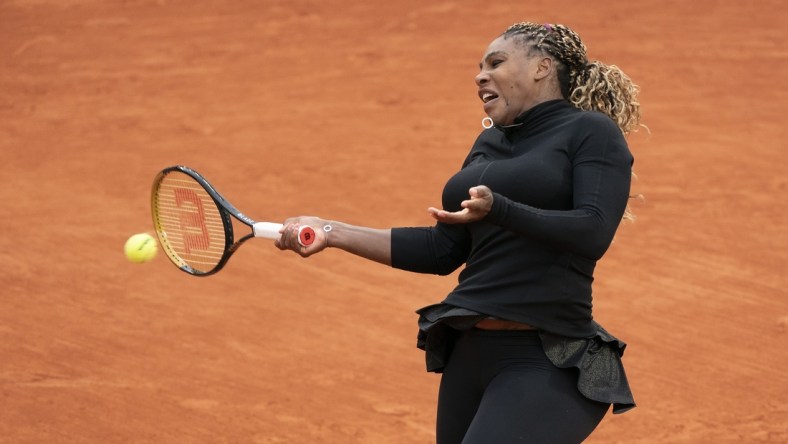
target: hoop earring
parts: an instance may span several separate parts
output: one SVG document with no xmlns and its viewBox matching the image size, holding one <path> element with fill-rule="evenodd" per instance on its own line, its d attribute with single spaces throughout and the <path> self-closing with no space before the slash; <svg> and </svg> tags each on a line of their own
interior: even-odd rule
<svg viewBox="0 0 788 444">
<path fill-rule="evenodd" d="M 486 117 L 482 119 L 481 123 L 483 128 L 488 129 L 493 127 L 495 125 L 494 124 L 493 120 L 489 117 Z"/>
</svg>

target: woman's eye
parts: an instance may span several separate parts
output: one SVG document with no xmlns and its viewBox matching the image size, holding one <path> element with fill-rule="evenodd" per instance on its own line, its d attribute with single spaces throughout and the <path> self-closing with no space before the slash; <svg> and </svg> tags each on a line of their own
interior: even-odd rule
<svg viewBox="0 0 788 444">
<path fill-rule="evenodd" d="M 494 60 L 489 64 L 493 67 L 497 67 L 499 64 L 503 63 L 503 60 Z"/>
</svg>

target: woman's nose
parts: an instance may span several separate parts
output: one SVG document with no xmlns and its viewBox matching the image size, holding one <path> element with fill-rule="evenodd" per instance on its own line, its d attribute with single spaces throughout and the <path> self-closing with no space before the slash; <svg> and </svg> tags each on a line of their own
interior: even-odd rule
<svg viewBox="0 0 788 444">
<path fill-rule="evenodd" d="M 481 86 L 485 84 L 489 81 L 489 76 L 483 71 L 482 70 L 475 78 L 475 83 L 479 86 Z"/>
</svg>

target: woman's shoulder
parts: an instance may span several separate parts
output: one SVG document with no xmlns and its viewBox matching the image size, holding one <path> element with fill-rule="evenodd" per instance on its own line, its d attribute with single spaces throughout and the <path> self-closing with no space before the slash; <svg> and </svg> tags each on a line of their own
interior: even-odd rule
<svg viewBox="0 0 788 444">
<path fill-rule="evenodd" d="M 573 139 L 575 143 L 571 144 L 576 148 L 576 153 L 581 151 L 586 153 L 595 152 L 604 152 L 608 155 L 615 155 L 620 157 L 624 163 L 632 164 L 632 157 L 625 136 L 615 121 L 602 112 L 578 110 L 574 115 L 575 122 L 574 124 Z"/>
<path fill-rule="evenodd" d="M 606 129 L 620 131 L 615 121 L 605 114 L 601 112 L 593 110 L 583 110 L 577 109 L 577 111 L 572 114 L 572 119 L 581 126 L 590 128 L 591 129 Z"/>
<path fill-rule="evenodd" d="M 597 111 L 592 111 L 578 110 L 573 116 L 574 137 L 576 141 L 607 141 L 608 144 L 620 145 L 626 147 L 627 143 L 623 133 L 616 122 L 604 113 Z"/>
</svg>

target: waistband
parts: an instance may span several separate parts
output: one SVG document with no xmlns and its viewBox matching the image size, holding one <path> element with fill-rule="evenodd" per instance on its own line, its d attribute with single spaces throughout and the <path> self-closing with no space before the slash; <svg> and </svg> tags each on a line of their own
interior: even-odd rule
<svg viewBox="0 0 788 444">
<path fill-rule="evenodd" d="M 485 330 L 517 330 L 534 331 L 538 329 L 530 325 L 518 322 L 487 317 L 483 319 L 474 325 L 474 328 Z"/>
</svg>

